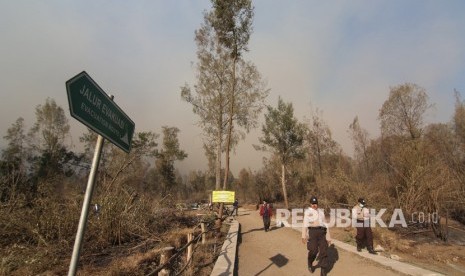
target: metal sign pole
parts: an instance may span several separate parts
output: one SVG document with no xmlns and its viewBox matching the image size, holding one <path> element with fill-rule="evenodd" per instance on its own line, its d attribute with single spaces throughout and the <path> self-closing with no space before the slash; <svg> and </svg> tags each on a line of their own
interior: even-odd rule
<svg viewBox="0 0 465 276">
<path fill-rule="evenodd" d="M 94 186 L 95 182 L 95 177 L 97 172 L 104 140 L 104 138 L 99 134 L 98 137 L 93 159 L 88 181 L 82 209 L 79 223 L 75 241 L 71 260 L 69 269 L 68 276 L 74 276 L 76 273 L 80 252 L 82 245 L 82 241 L 86 227 L 87 221 L 88 212 L 92 196 Z"/>
</svg>

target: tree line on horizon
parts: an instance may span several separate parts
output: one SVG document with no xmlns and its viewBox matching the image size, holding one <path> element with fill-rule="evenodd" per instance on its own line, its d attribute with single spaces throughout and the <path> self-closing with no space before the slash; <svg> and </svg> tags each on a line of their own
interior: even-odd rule
<svg viewBox="0 0 465 276">
<path fill-rule="evenodd" d="M 370 138 L 369 133 L 361 126 L 357 115 L 347 129 L 354 146 L 354 158 L 349 157 L 332 137 L 330 128 L 316 110 L 311 119 L 301 122 L 294 116 L 292 103 L 286 103 L 279 97 L 277 107 L 267 105 L 259 145 L 254 145 L 257 150 L 265 150 L 271 153 L 258 171 L 243 168 L 236 177 L 229 173 L 227 188 L 236 191 L 236 195 L 242 202 L 257 203 L 264 199 L 274 202 L 284 202 L 285 207 L 302 206 L 311 195 L 318 195 L 324 206 L 350 206 L 358 197 L 363 196 L 377 208 L 402 208 L 407 215 L 416 212 L 436 212 L 465 223 L 463 202 L 465 173 L 462 167 L 465 162 L 465 102 L 461 100 L 460 92 L 455 91 L 456 103 L 453 119 L 447 123 L 426 124 L 423 119 L 431 106 L 426 91 L 416 84 L 406 83 L 391 88 L 389 97 L 382 106 L 378 115 L 381 131 L 381 137 Z M 89 130 L 78 139 L 84 144 L 84 153 L 71 152 L 66 142 L 70 128 L 62 108 L 56 105 L 54 99 L 46 99 L 45 104 L 36 106 L 36 121 L 29 131 L 25 130 L 23 118 L 19 118 L 12 124 L 3 138 L 7 141 L 7 146 L 2 152 L 0 163 L 0 200 L 6 215 L 17 210 L 33 210 L 41 213 L 40 220 L 50 206 L 63 207 L 71 202 L 77 207 L 82 197 L 97 134 Z M 128 155 L 112 144 L 106 142 L 99 168 L 94 202 L 108 206 L 114 206 L 112 193 L 120 193 L 136 207 L 141 199 L 176 201 L 181 200 L 199 201 L 208 198 L 209 192 L 216 189 L 214 161 L 210 160 L 208 170 L 196 170 L 183 177 L 175 168 L 175 161 L 184 159 L 188 155 L 180 147 L 177 135 L 180 130 L 175 127 L 163 126 L 160 147 L 156 141 L 160 135 L 153 132 L 136 132 L 131 151 Z M 207 156 L 214 157 L 205 146 Z"/>
</svg>

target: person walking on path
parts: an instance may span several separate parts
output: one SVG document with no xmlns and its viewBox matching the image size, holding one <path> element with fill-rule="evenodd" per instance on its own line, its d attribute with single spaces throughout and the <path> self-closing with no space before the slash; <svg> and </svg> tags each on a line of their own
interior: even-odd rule
<svg viewBox="0 0 465 276">
<path fill-rule="evenodd" d="M 307 259 L 308 270 L 313 273 L 318 266 L 321 268 L 320 272 L 322 276 L 327 275 L 327 269 L 329 265 L 328 260 L 328 245 L 331 241 L 329 230 L 325 222 L 325 217 L 323 209 L 318 209 L 318 197 L 312 196 L 310 200 L 311 206 L 304 211 L 304 214 L 302 230 L 302 243 L 306 244 L 308 252 Z M 313 266 L 313 263 L 317 256 L 319 253 L 319 265 Z"/>
<path fill-rule="evenodd" d="M 238 213 L 238 208 L 239 202 L 238 204 L 238 199 L 235 199 L 234 203 L 233 204 L 232 216 L 236 215 L 237 217 Z"/>
<path fill-rule="evenodd" d="M 366 206 L 366 202 L 364 198 L 359 198 L 357 204 L 353 207 L 352 212 L 352 217 L 356 219 L 356 227 L 357 233 L 356 235 L 357 251 L 360 252 L 362 251 L 362 248 L 366 246 L 369 253 L 377 255 L 373 248 L 373 237 L 372 230 L 370 226 L 370 215 L 369 210 Z"/>
<path fill-rule="evenodd" d="M 265 233 L 266 232 L 268 232 L 270 228 L 270 223 L 273 212 L 271 205 L 265 201 L 263 201 L 263 203 L 260 207 L 259 213 L 263 220 Z"/>
</svg>

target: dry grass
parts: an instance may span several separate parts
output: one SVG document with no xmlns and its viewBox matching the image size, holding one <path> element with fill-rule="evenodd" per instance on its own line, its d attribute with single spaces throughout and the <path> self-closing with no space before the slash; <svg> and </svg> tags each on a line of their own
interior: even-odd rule
<svg viewBox="0 0 465 276">
<path fill-rule="evenodd" d="M 120 188 L 111 190 L 108 194 L 97 193 L 94 197 L 94 202 L 99 202 L 101 210 L 98 215 L 91 211 L 88 217 L 87 226 L 83 242 L 78 270 L 80 275 L 144 275 L 156 268 L 159 263 L 159 249 L 169 245 L 178 249 L 187 242 L 187 233 L 194 229 L 201 219 L 211 222 L 213 217 L 209 216 L 203 218 L 191 212 L 178 212 L 171 202 L 156 202 L 152 199 L 139 196 L 135 193 Z M 59 198 L 55 196 L 37 198 L 30 202 L 25 201 L 2 205 L 0 209 L 0 275 L 65 275 L 68 269 L 82 204 L 82 193 L 76 193 L 75 195 Z M 213 244 L 198 247 L 198 257 L 202 266 L 214 259 Z M 172 267 L 177 270 L 181 269 L 185 262 L 181 256 Z M 190 270 L 197 271 L 205 270 L 194 265 Z M 200 228 L 196 228 L 196 233 L 200 232 Z M 215 243 L 222 243 L 221 239 Z"/>
</svg>

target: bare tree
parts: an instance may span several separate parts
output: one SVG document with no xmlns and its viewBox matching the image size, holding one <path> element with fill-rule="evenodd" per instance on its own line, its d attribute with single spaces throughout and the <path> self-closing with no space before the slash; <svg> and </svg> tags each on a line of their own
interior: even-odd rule
<svg viewBox="0 0 465 276">
<path fill-rule="evenodd" d="M 229 103 L 228 114 L 228 121 L 225 151 L 225 167 L 223 189 L 226 189 L 229 174 L 230 152 L 234 144 L 234 125 L 234 121 L 248 132 L 250 128 L 255 126 L 257 117 L 263 106 L 263 101 L 266 97 L 268 93 L 264 88 L 260 75 L 256 69 L 251 63 L 247 63 L 242 60 L 243 52 L 248 51 L 248 43 L 252 32 L 253 12 L 252 0 L 212 0 L 213 8 L 209 18 L 218 38 L 218 42 L 226 49 L 229 54 L 228 56 L 232 64 L 230 88 L 228 92 L 228 99 Z"/>
<path fill-rule="evenodd" d="M 248 170 L 247 170 L 243 168 L 239 173 L 239 177 L 237 181 L 235 182 L 236 184 L 237 189 L 236 189 L 239 194 L 240 191 L 241 199 L 241 200 L 245 202 L 246 201 L 250 198 L 250 199 L 254 199 L 253 198 L 249 196 L 253 190 L 252 189 L 252 175 L 253 175 L 250 169 Z"/>
<path fill-rule="evenodd" d="M 23 192 L 26 185 L 27 175 L 27 170 L 26 172 L 28 155 L 26 144 L 27 144 L 24 126 L 24 120 L 21 116 L 15 122 L 7 131 L 7 134 L 3 137 L 8 143 L 7 148 L 2 151 L 2 158 L 0 161 L 0 202 L 10 201 L 14 201 L 18 193 Z"/>
<path fill-rule="evenodd" d="M 454 91 L 454 92 L 456 100 L 454 113 L 453 120 L 453 124 L 455 132 L 457 136 L 461 142 L 463 148 L 465 149 L 465 105 L 461 98 L 459 91 L 455 90 Z"/>
<path fill-rule="evenodd" d="M 60 147 L 62 147 L 65 139 L 69 133 L 70 127 L 67 119 L 62 108 L 56 104 L 55 100 L 47 98 L 44 105 L 38 105 L 36 108 L 36 121 L 29 133 L 31 137 L 35 137 L 39 139 L 38 143 L 33 145 L 34 149 L 42 150 L 54 154 L 56 154 Z"/>
<path fill-rule="evenodd" d="M 175 127 L 171 127 L 163 126 L 163 137 L 162 148 L 156 152 L 157 159 L 155 164 L 158 171 L 162 179 L 162 183 L 163 188 L 162 193 L 163 196 L 167 194 L 170 189 L 175 185 L 176 181 L 174 162 L 178 160 L 182 160 L 188 156 L 180 147 L 177 135 L 179 131 L 179 129 Z"/>
<path fill-rule="evenodd" d="M 205 144 L 209 149 L 214 148 L 216 157 L 215 166 L 216 189 L 219 190 L 221 186 L 221 159 L 227 122 L 227 114 L 226 109 L 228 105 L 227 98 L 227 92 L 230 73 L 230 68 L 228 54 L 223 47 L 217 43 L 217 38 L 209 20 L 208 14 L 204 14 L 204 22 L 200 29 L 196 30 L 195 35 L 195 40 L 198 48 L 197 53 L 198 62 L 197 65 L 197 82 L 194 87 L 194 92 L 186 83 L 181 89 L 181 98 L 192 105 L 194 113 L 199 116 L 199 126 L 203 129 L 203 133 L 206 140 Z"/>
<path fill-rule="evenodd" d="M 404 136 L 408 136 L 412 139 L 416 139 L 421 136 L 423 129 L 423 116 L 428 109 L 432 107 L 428 102 L 428 96 L 424 88 L 422 88 L 415 84 L 405 83 L 391 88 L 390 91 L 389 99 L 385 101 L 379 113 L 379 118 L 381 122 L 381 130 L 383 136 L 395 135 Z"/>
<path fill-rule="evenodd" d="M 356 116 L 353 121 L 349 126 L 349 134 L 353 142 L 354 146 L 354 150 L 355 158 L 364 164 L 365 174 L 368 174 L 370 169 L 368 153 L 369 142 L 368 131 L 360 126 L 358 116 Z"/>
<path fill-rule="evenodd" d="M 338 152 L 338 145 L 332 138 L 332 134 L 330 128 L 322 118 L 317 109 L 312 116 L 311 122 L 309 124 L 308 130 L 306 137 L 307 141 L 309 145 L 310 151 L 309 155 L 315 159 L 318 166 L 320 178 L 323 176 L 324 166 L 323 167 L 324 160 L 323 156 L 333 154 Z"/>
<path fill-rule="evenodd" d="M 72 174 L 74 171 L 72 165 L 77 158 L 73 152 L 69 151 L 65 142 L 69 135 L 70 126 L 62 108 L 56 104 L 55 100 L 47 98 L 45 104 L 36 106 L 36 121 L 28 133 L 30 154 L 32 155 L 32 166 L 34 183 L 31 187 L 33 191 L 36 188 L 40 188 L 42 192 L 37 194 L 40 195 L 51 192 L 57 188 L 62 188 L 62 182 L 55 176 L 63 176 Z M 54 181 L 46 181 L 52 179 Z"/>
<path fill-rule="evenodd" d="M 264 105 L 264 100 L 269 93 L 257 69 L 253 64 L 242 59 L 241 53 L 247 49 L 247 44 L 251 31 L 252 9 L 250 1 L 213 1 L 213 10 L 205 14 L 203 23 L 200 29 L 196 31 L 196 41 L 198 48 L 197 56 L 199 61 L 197 68 L 199 74 L 194 96 L 187 84 L 182 89 L 181 94 L 184 100 L 192 104 L 194 108 L 193 112 L 200 116 L 200 125 L 203 129 L 207 140 L 206 144 L 209 148 L 216 147 L 216 164 L 215 168 L 216 182 L 216 189 L 220 190 L 221 170 L 221 152 L 226 151 L 226 163 L 225 167 L 223 189 L 226 189 L 229 178 L 229 152 L 239 141 L 245 137 L 245 133 L 257 125 L 258 116 Z M 241 128 L 233 129 L 234 124 Z"/>
</svg>

